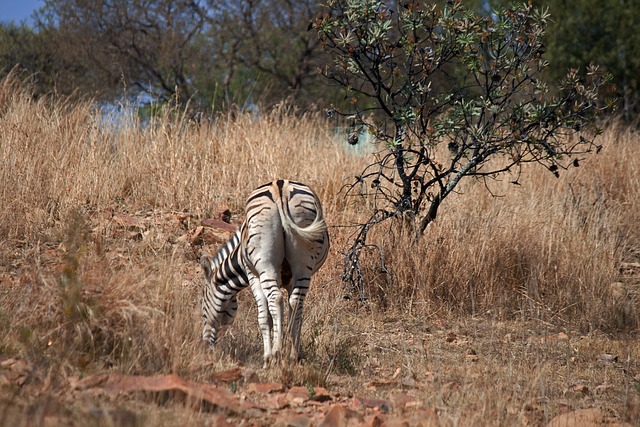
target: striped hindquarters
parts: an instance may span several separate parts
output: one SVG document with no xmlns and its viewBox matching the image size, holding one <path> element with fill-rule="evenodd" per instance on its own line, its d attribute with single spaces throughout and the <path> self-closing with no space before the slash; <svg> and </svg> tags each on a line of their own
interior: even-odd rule
<svg viewBox="0 0 640 427">
<path fill-rule="evenodd" d="M 245 227 L 246 233 L 251 233 L 251 229 L 259 229 L 265 225 L 272 226 L 274 211 L 277 209 L 280 218 L 280 222 L 286 235 L 301 239 L 308 244 L 315 246 L 320 245 L 329 246 L 327 227 L 323 214 L 322 207 L 318 197 L 312 189 L 306 185 L 298 182 L 286 180 L 277 180 L 257 188 L 250 196 L 247 203 L 245 224 L 249 224 L 249 227 Z M 242 235 L 243 244 L 249 243 L 252 235 Z M 326 257 L 326 252 L 320 261 L 318 267 L 323 263 Z"/>
</svg>

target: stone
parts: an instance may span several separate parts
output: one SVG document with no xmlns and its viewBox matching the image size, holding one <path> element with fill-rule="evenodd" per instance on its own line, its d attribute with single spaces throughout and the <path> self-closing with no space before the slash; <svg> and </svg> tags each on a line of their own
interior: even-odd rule
<svg viewBox="0 0 640 427">
<path fill-rule="evenodd" d="M 225 383 L 229 383 L 238 382 L 242 377 L 242 372 L 240 368 L 235 368 L 229 370 L 217 372 L 213 373 L 209 379 L 209 382 L 218 383 L 220 382 Z"/>
<path fill-rule="evenodd" d="M 276 420 L 273 425 L 275 427 L 308 427 L 312 426 L 312 419 L 304 415 L 296 415 L 290 414 L 292 415 L 287 414 Z"/>
<path fill-rule="evenodd" d="M 600 354 L 598 357 L 598 361 L 604 363 L 614 363 L 619 361 L 619 359 L 617 355 L 609 354 Z"/>
<path fill-rule="evenodd" d="M 352 399 L 352 408 L 356 410 L 371 409 L 378 410 L 383 413 L 387 413 L 391 411 L 391 403 L 386 400 L 373 398 L 369 398 L 357 396 Z"/>
<path fill-rule="evenodd" d="M 343 405 L 336 405 L 331 406 L 329 410 L 319 424 L 319 427 L 341 427 L 362 426 L 365 421 L 364 417 L 357 412 Z M 368 426 L 369 424 L 364 424 Z"/>
<path fill-rule="evenodd" d="M 304 404 L 309 398 L 309 390 L 305 387 L 300 386 L 296 386 L 291 388 L 288 392 L 286 397 L 290 404 L 299 406 Z"/>
<path fill-rule="evenodd" d="M 275 393 L 284 391 L 284 386 L 282 383 L 272 382 L 267 383 L 251 383 L 247 384 L 246 389 L 247 393 L 259 393 L 264 394 Z"/>
<path fill-rule="evenodd" d="M 348 420 L 347 415 L 347 410 L 344 406 L 340 405 L 333 405 L 327 413 L 321 423 L 320 423 L 319 427 L 347 427 Z"/>
<path fill-rule="evenodd" d="M 313 395 L 309 397 L 311 398 L 309 400 L 317 402 L 326 402 L 332 400 L 332 398 L 330 394 L 325 388 L 321 387 L 314 387 L 313 390 Z"/>
</svg>

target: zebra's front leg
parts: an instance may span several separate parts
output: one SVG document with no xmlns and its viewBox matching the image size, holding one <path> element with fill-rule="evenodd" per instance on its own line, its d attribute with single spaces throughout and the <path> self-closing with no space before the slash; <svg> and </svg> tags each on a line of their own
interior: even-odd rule
<svg viewBox="0 0 640 427">
<path fill-rule="evenodd" d="M 228 301 L 221 303 L 220 311 L 216 311 L 214 316 L 209 320 L 205 315 L 203 318 L 203 340 L 207 342 L 211 348 L 215 348 L 219 336 L 223 335 L 225 331 L 234 321 L 238 306 L 237 295 L 233 295 Z"/>
<path fill-rule="evenodd" d="M 217 333 L 211 322 L 204 318 L 203 323 L 203 330 L 202 335 L 203 341 L 208 344 L 210 348 L 214 349 L 217 339 Z"/>
</svg>

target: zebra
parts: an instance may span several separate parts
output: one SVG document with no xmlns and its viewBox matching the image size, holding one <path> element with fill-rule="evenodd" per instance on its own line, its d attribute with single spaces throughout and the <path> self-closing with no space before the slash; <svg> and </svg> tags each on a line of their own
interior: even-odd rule
<svg viewBox="0 0 640 427">
<path fill-rule="evenodd" d="M 215 256 L 201 256 L 200 263 L 204 269 L 205 282 L 202 300 L 203 327 L 202 338 L 213 347 L 221 334 L 233 321 L 238 307 L 237 293 L 249 285 L 257 304 L 259 325 L 264 343 L 264 368 L 279 358 L 282 350 L 284 305 L 282 289 L 286 289 L 289 303 L 288 330 L 292 341 L 291 358 L 299 362 L 302 358 L 301 341 L 302 309 L 312 275 L 324 264 L 330 247 L 328 232 L 320 201 L 315 193 L 305 184 L 287 180 L 277 180 L 261 186 L 252 192 L 248 199 L 245 210 L 245 220 L 228 242 L 220 248 Z"/>
</svg>

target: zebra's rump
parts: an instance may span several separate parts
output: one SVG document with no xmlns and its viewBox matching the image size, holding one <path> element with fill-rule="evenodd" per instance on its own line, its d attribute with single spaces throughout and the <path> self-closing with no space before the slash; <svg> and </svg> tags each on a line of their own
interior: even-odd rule
<svg viewBox="0 0 640 427">
<path fill-rule="evenodd" d="M 306 185 L 298 182 L 286 180 L 277 180 L 259 187 L 249 196 L 246 208 L 246 219 L 243 225 L 246 229 L 247 236 L 243 236 L 243 243 L 248 244 L 256 233 L 260 233 L 262 228 L 277 227 L 278 217 L 284 233 L 291 238 L 301 239 L 308 244 L 317 245 L 324 245 L 328 243 L 327 227 L 320 202 L 313 190 Z"/>
</svg>

